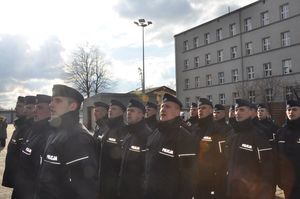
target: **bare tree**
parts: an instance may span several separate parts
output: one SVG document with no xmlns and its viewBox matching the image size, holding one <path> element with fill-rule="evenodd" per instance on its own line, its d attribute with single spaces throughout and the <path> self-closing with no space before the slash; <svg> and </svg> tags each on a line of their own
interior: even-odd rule
<svg viewBox="0 0 300 199">
<path fill-rule="evenodd" d="M 88 44 L 78 46 L 78 48 L 72 52 L 72 60 L 71 64 L 66 64 L 67 81 L 74 84 L 79 91 L 85 96 L 89 97 L 93 94 L 96 94 L 100 92 L 104 89 L 109 87 L 110 83 L 108 75 L 105 67 L 107 64 L 102 54 L 99 49 L 95 46 L 91 46 L 87 43 Z"/>
</svg>

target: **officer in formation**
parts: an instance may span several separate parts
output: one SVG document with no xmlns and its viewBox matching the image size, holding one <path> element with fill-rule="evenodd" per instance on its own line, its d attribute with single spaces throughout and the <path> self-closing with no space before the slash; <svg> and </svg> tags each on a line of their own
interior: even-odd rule
<svg viewBox="0 0 300 199">
<path fill-rule="evenodd" d="M 1 147 L 5 147 L 6 146 L 7 132 L 7 122 L 5 117 L 0 115 L 0 150 L 1 148 Z"/>
<path fill-rule="evenodd" d="M 189 118 L 186 122 L 188 123 L 188 125 L 193 127 L 198 126 L 198 111 L 197 104 L 193 102 L 192 102 L 190 107 L 189 112 L 190 117 Z"/>
<path fill-rule="evenodd" d="M 101 139 L 101 135 L 102 136 L 104 131 L 108 128 L 107 125 L 108 117 L 108 113 L 109 105 L 103 102 L 99 101 L 94 103 L 94 113 L 95 121 L 96 125 L 94 135 L 93 135 L 95 139 Z"/>
<path fill-rule="evenodd" d="M 157 122 L 158 124 L 157 117 L 157 104 L 151 102 L 147 102 L 145 106 L 146 110 L 145 116 L 147 125 L 153 130 L 157 127 Z"/>
<path fill-rule="evenodd" d="M 231 129 L 230 125 L 226 122 L 225 113 L 225 108 L 224 106 L 220 104 L 216 104 L 214 107 L 213 112 L 213 118 L 215 122 L 224 133 L 228 133 Z"/>
</svg>

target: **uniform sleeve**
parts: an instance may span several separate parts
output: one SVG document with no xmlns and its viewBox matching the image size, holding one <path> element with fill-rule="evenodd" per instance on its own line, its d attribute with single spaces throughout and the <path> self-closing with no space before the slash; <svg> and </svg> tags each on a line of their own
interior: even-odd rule
<svg viewBox="0 0 300 199">
<path fill-rule="evenodd" d="M 67 175 L 72 194 L 72 199 L 85 199 L 87 198 L 92 199 L 96 199 L 98 194 L 98 189 L 97 166 L 96 149 L 96 145 L 91 135 L 86 134 L 86 135 L 79 136 L 69 140 L 68 144 L 65 147 L 64 163 L 68 172 Z"/>
<path fill-rule="evenodd" d="M 181 199 L 192 198 L 195 184 L 195 181 L 194 176 L 196 172 L 196 159 L 196 154 L 198 150 L 198 144 L 197 139 L 194 139 L 194 138 L 191 134 L 187 133 L 185 129 L 181 129 L 181 132 L 179 136 L 178 147 L 178 157 L 179 161 L 180 177 L 180 183 L 178 193 L 179 194 L 178 199 Z"/>
</svg>

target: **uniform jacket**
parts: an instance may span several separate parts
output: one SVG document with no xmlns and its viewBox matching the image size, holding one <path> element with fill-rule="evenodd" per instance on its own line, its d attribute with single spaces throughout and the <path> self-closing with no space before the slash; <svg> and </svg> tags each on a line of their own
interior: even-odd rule
<svg viewBox="0 0 300 199">
<path fill-rule="evenodd" d="M 0 116 L 0 139 L 6 139 L 7 137 L 7 125 L 6 118 L 4 118 Z"/>
<path fill-rule="evenodd" d="M 20 154 L 18 174 L 16 180 L 16 184 L 14 190 L 17 198 L 26 199 L 34 199 L 34 193 L 40 162 L 48 136 L 53 132 L 53 129 L 49 126 L 48 118 L 34 123 L 26 139 L 21 148 L 21 152 Z"/>
<path fill-rule="evenodd" d="M 31 124 L 29 121 L 24 118 L 20 118 L 15 121 L 15 129 L 13 133 L 10 141 L 7 148 L 7 153 L 5 163 L 5 169 L 4 171 L 2 184 L 3 186 L 13 188 L 15 185 L 15 180 L 17 173 L 19 162 L 19 157 L 20 151 L 24 138 L 25 132 L 30 128 Z"/>
<path fill-rule="evenodd" d="M 96 146 L 94 139 L 88 132 L 79 122 L 79 115 L 78 111 L 66 113 L 60 117 L 51 120 L 50 124 L 56 128 L 55 133 L 52 133 L 47 140 L 45 150 L 43 155 L 38 178 L 38 185 L 36 193 L 36 199 L 96 199 L 98 194 L 97 190 L 98 186 L 97 175 Z"/>
<path fill-rule="evenodd" d="M 145 119 L 146 122 L 149 127 L 153 130 L 155 130 L 157 126 L 158 122 L 156 116 L 157 115 L 154 115 L 150 117 Z"/>
<path fill-rule="evenodd" d="M 228 137 L 226 144 L 226 148 L 228 165 L 228 192 L 229 198 L 244 199 L 269 199 L 273 198 L 272 192 L 273 172 L 273 159 L 272 148 L 267 139 L 256 131 L 256 130 L 250 118 L 242 122 L 237 122 L 234 128 L 235 133 Z"/>
<path fill-rule="evenodd" d="M 124 129 L 125 125 L 123 121 L 123 116 L 122 116 L 108 120 L 108 129 L 105 131 L 101 140 L 102 144 L 101 153 L 101 158 L 99 163 L 100 177 L 100 181 L 101 185 L 100 190 L 101 197 L 105 199 L 112 199 L 116 197 L 117 193 L 117 185 L 121 162 L 121 147 L 124 138 L 127 132 Z"/>
<path fill-rule="evenodd" d="M 280 129 L 278 133 L 278 137 L 277 142 L 278 140 L 279 158 L 279 164 L 280 178 L 279 185 L 285 192 L 285 196 L 289 199 L 293 199 L 300 198 L 300 119 L 292 121 L 288 120 L 286 124 Z"/>
<path fill-rule="evenodd" d="M 143 188 L 144 183 L 145 163 L 146 145 L 148 136 L 153 132 L 147 125 L 144 119 L 143 120 L 135 124 L 130 125 L 126 126 L 126 131 L 128 132 L 124 139 L 122 146 L 122 160 L 120 172 L 119 185 L 120 190 L 120 195 L 122 199 L 141 199 L 143 196 L 144 186 Z"/>
<path fill-rule="evenodd" d="M 193 193 L 193 178 L 197 147 L 197 143 L 191 134 L 187 129 L 184 123 L 180 117 L 173 119 L 174 120 L 159 123 L 158 127 L 148 139 L 147 146 L 146 160 L 145 199 L 188 199 L 192 197 Z"/>
</svg>

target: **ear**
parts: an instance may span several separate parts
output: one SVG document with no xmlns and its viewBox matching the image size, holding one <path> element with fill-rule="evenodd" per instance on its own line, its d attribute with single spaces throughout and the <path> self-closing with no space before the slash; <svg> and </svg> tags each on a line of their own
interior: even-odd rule
<svg viewBox="0 0 300 199">
<path fill-rule="evenodd" d="M 75 111 L 78 107 L 78 104 L 76 102 L 72 102 L 69 106 L 71 111 Z"/>
</svg>

